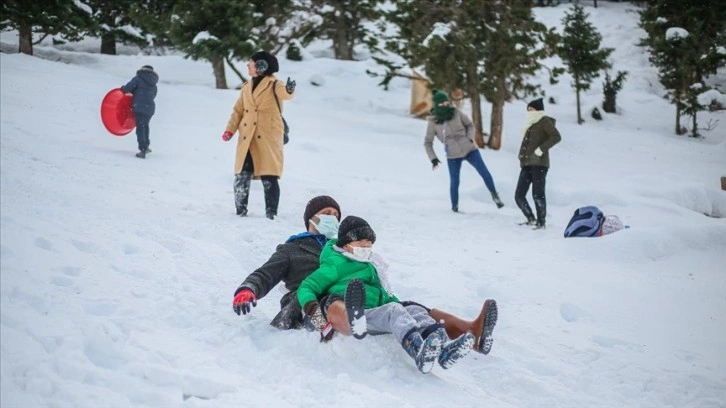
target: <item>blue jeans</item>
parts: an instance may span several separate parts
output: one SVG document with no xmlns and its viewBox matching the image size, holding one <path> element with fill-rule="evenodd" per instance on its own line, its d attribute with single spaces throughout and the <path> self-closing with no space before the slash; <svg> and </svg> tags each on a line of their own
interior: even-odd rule
<svg viewBox="0 0 726 408">
<path fill-rule="evenodd" d="M 136 127 L 136 132 L 139 151 L 145 151 L 150 145 L 149 132 L 149 126 L 151 115 L 148 115 L 139 113 L 135 113 Z"/>
<path fill-rule="evenodd" d="M 458 208 L 459 197 L 458 192 L 460 181 L 460 173 L 462 162 L 465 160 L 474 167 L 482 178 L 488 190 L 492 193 L 496 192 L 496 190 L 493 179 L 484 162 L 480 152 L 478 149 L 472 151 L 463 158 L 451 159 L 447 159 L 450 178 L 450 195 L 452 208 Z"/>
</svg>

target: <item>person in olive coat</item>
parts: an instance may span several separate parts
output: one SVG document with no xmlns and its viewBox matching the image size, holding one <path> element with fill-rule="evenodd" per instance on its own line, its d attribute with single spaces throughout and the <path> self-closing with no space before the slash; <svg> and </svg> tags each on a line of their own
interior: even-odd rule
<svg viewBox="0 0 726 408">
<path fill-rule="evenodd" d="M 546 208 L 545 181 L 550 164 L 549 150 L 562 139 L 555 125 L 555 119 L 545 115 L 543 99 L 539 98 L 527 104 L 527 113 L 525 125 L 523 129 L 524 135 L 518 156 L 521 169 L 515 193 L 515 201 L 526 218 L 524 225 L 532 225 L 534 229 L 545 228 Z M 537 215 L 536 220 L 526 196 L 531 184 L 532 192 Z"/>
</svg>

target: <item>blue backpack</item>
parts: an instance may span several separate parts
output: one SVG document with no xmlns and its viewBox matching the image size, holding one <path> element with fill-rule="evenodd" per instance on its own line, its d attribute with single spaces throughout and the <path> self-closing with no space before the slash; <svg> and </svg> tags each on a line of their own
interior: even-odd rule
<svg viewBox="0 0 726 408">
<path fill-rule="evenodd" d="M 567 226 L 564 233 L 564 237 L 593 237 L 598 236 L 600 230 L 605 218 L 603 212 L 598 208 L 594 206 L 585 206 L 577 209 Z"/>
</svg>

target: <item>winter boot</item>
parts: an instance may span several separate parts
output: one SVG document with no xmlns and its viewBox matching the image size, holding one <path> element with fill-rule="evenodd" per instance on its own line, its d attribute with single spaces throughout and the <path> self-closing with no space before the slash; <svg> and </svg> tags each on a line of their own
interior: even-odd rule
<svg viewBox="0 0 726 408">
<path fill-rule="evenodd" d="M 146 157 L 146 153 L 143 149 L 134 155 L 138 158 L 140 158 L 144 159 Z"/>
<path fill-rule="evenodd" d="M 248 211 L 247 208 L 250 186 L 252 176 L 251 172 L 244 171 L 235 175 L 234 188 L 234 194 L 236 210 L 236 214 L 240 216 L 246 216 Z"/>
<path fill-rule="evenodd" d="M 466 333 L 453 340 L 449 340 L 448 336 L 442 327 L 439 331 L 438 335 L 444 339 L 441 352 L 438 358 L 438 362 L 441 367 L 445 369 L 449 369 L 472 350 L 475 342 L 475 336 L 470 333 Z"/>
<path fill-rule="evenodd" d="M 527 199 L 524 197 L 519 197 L 515 196 L 515 201 L 517 205 L 525 216 L 527 221 L 519 225 L 530 225 L 534 224 L 535 218 L 531 208 L 528 203 Z"/>
<path fill-rule="evenodd" d="M 498 317 L 498 310 L 496 301 L 492 299 L 487 299 L 483 305 L 480 314 L 472 321 L 468 321 L 456 316 L 437 309 L 430 309 L 429 314 L 432 318 L 440 322 L 443 322 L 448 338 L 457 339 L 463 334 L 469 332 L 475 336 L 474 350 L 480 353 L 488 354 L 491 348 L 493 340 L 491 336 Z"/>
<path fill-rule="evenodd" d="M 540 198 L 534 198 L 534 202 L 537 214 L 537 220 L 535 225 L 532 229 L 541 229 L 545 228 L 546 208 L 546 201 L 544 197 Z"/>
<path fill-rule="evenodd" d="M 504 205 L 504 204 L 499 197 L 497 192 L 491 192 L 492 198 L 498 208 L 502 208 Z"/>
<path fill-rule="evenodd" d="M 152 150 L 151 149 L 147 147 L 147 148 L 144 149 L 145 153 L 152 153 Z"/>
<path fill-rule="evenodd" d="M 367 330 L 364 310 L 365 306 L 365 286 L 359 279 L 355 278 L 350 280 L 346 288 L 344 301 L 349 323 L 353 336 L 358 339 L 364 338 L 367 334 Z"/>
<path fill-rule="evenodd" d="M 416 328 L 412 328 L 404 337 L 401 345 L 404 349 L 414 360 L 418 369 L 423 373 L 427 373 L 432 370 L 441 352 L 442 340 L 439 334 L 435 330 L 425 340 Z"/>
<path fill-rule="evenodd" d="M 280 193 L 279 185 L 277 177 L 273 176 L 263 176 L 262 179 L 266 209 L 266 217 L 272 220 L 277 216 L 277 212 L 279 203 Z"/>
</svg>

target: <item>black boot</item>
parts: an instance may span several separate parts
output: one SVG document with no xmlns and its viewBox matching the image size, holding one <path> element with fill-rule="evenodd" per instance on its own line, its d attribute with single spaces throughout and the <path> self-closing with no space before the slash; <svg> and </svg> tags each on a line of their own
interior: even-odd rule
<svg viewBox="0 0 726 408">
<path fill-rule="evenodd" d="M 504 204 L 499 197 L 497 192 L 491 192 L 492 198 L 498 208 L 502 208 L 504 205 Z"/>
<path fill-rule="evenodd" d="M 247 207 L 252 173 L 244 171 L 235 175 L 234 188 L 234 194 L 236 210 L 236 214 L 240 216 L 247 216 Z"/>
<path fill-rule="evenodd" d="M 534 229 L 540 229 L 545 228 L 546 208 L 546 201 L 544 197 L 540 198 L 535 198 L 534 201 L 537 214 L 537 220 Z"/>
<path fill-rule="evenodd" d="M 279 185 L 277 177 L 273 176 L 263 176 L 262 179 L 265 200 L 266 210 L 266 214 L 267 218 L 272 219 L 277 215 L 280 193 Z"/>
<path fill-rule="evenodd" d="M 530 225 L 534 224 L 535 218 L 530 206 L 529 205 L 527 199 L 523 197 L 515 197 L 515 201 L 527 220 L 527 221 L 520 225 Z"/>
</svg>

